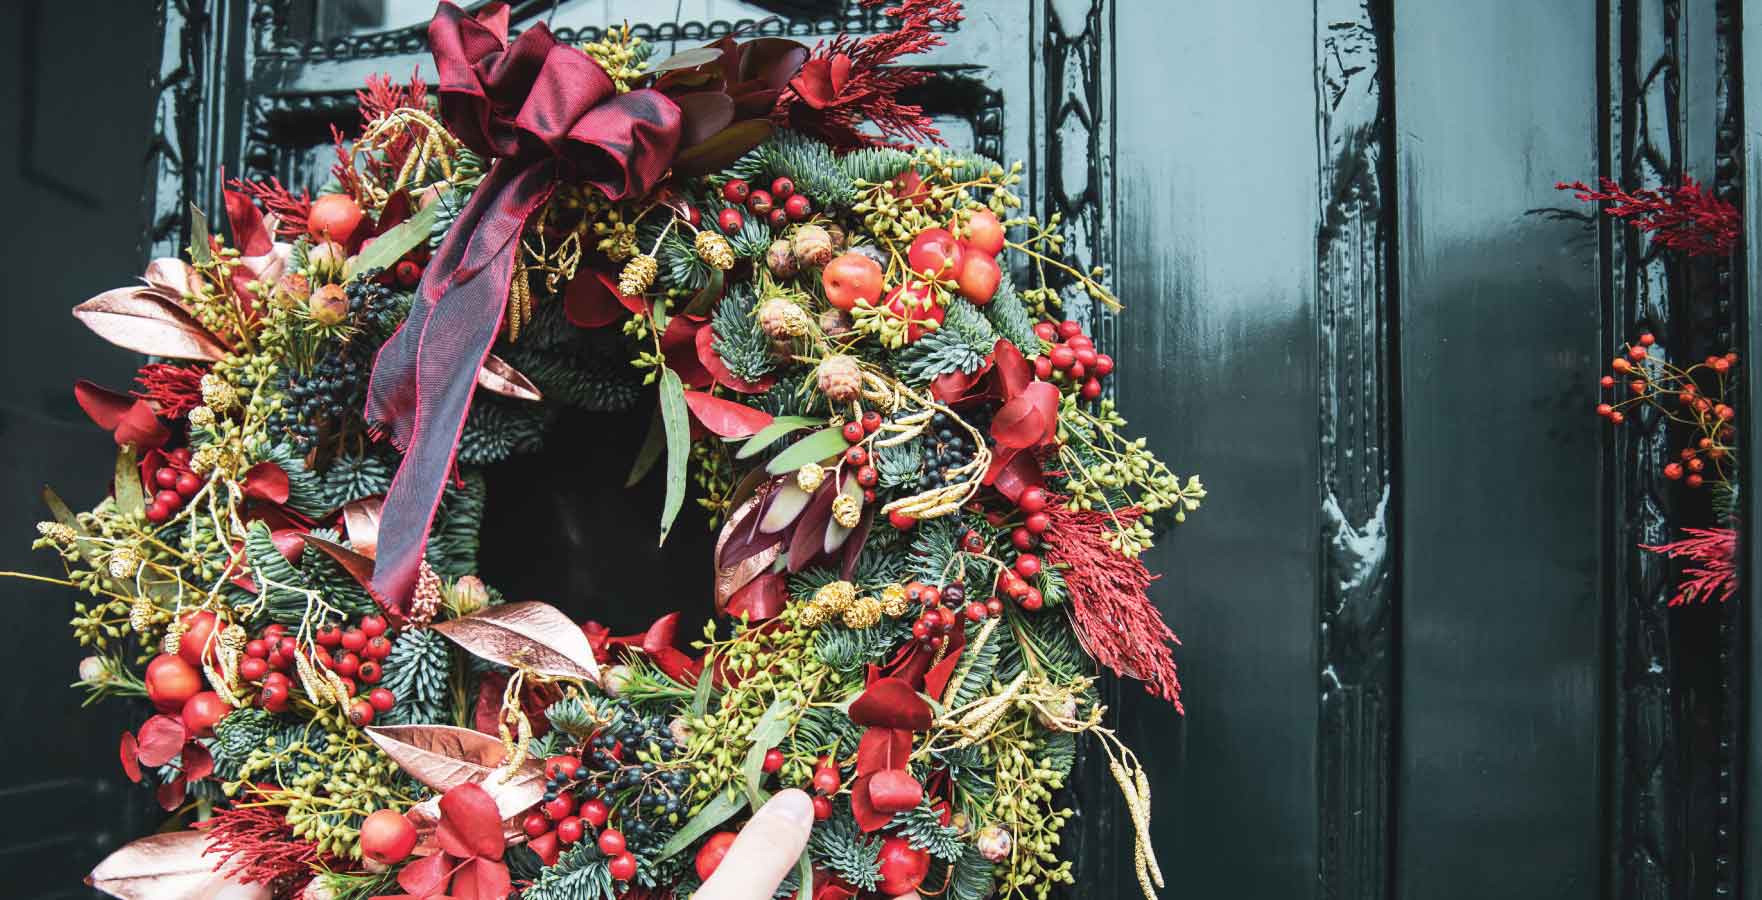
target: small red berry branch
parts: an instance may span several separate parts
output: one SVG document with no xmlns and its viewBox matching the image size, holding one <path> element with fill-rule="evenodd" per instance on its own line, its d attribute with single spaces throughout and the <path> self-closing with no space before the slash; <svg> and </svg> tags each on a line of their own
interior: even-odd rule
<svg viewBox="0 0 1762 900">
<path fill-rule="evenodd" d="M 1603 376 L 1599 384 L 1605 390 L 1618 390 L 1618 375 L 1629 396 L 1598 404 L 1596 413 L 1618 425 L 1626 421 L 1628 410 L 1638 405 L 1650 406 L 1675 423 L 1688 427 L 1694 438 L 1679 452 L 1680 459 L 1662 466 L 1665 477 L 1682 481 L 1691 488 L 1700 488 L 1708 480 L 1727 482 L 1732 473 L 1727 469 L 1735 449 L 1734 407 L 1727 402 L 1728 392 L 1736 386 L 1730 377 L 1739 359 L 1736 353 L 1708 357 L 1701 362 L 1683 369 L 1650 352 L 1657 340 L 1649 333 L 1644 333 L 1611 363 L 1610 369 L 1616 374 Z"/>
</svg>

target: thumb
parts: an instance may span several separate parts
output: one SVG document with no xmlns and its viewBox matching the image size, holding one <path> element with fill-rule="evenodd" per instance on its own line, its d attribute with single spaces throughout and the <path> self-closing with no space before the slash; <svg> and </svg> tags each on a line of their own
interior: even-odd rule
<svg viewBox="0 0 1762 900">
<path fill-rule="evenodd" d="M 795 865 L 807 843 L 814 820 L 811 800 L 800 790 L 790 789 L 778 793 L 758 811 L 741 831 L 712 875 L 694 895 L 694 900 L 770 900 L 776 889 Z"/>
</svg>

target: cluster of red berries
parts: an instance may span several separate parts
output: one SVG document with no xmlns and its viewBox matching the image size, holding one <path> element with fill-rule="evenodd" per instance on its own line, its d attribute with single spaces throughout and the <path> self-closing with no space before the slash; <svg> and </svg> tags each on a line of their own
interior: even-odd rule
<svg viewBox="0 0 1762 900">
<path fill-rule="evenodd" d="M 753 215 L 764 218 L 773 230 L 781 230 L 791 222 L 799 222 L 808 219 L 813 213 L 812 201 L 804 194 L 796 193 L 793 180 L 780 176 L 773 180 L 769 191 L 754 188 L 745 179 L 732 179 L 725 183 L 722 190 L 722 198 L 733 206 L 722 210 L 718 216 L 718 225 L 723 232 L 732 233 L 744 227 L 745 217 L 738 207 L 743 206 Z"/>
<path fill-rule="evenodd" d="M 851 446 L 847 448 L 843 456 L 843 463 L 851 468 L 859 485 L 863 488 L 864 503 L 874 502 L 877 496 L 875 489 L 879 478 L 878 471 L 871 465 L 869 452 L 860 444 L 881 427 L 883 419 L 877 411 L 868 410 L 858 419 L 846 422 L 842 428 L 842 436 Z"/>
<path fill-rule="evenodd" d="M 212 664 L 215 655 L 210 645 L 218 620 L 213 612 L 195 611 L 180 618 L 184 630 L 175 653 L 160 654 L 151 660 L 146 669 L 144 682 L 149 699 L 161 713 L 180 717 L 188 733 L 197 737 L 213 737 L 213 727 L 233 709 L 217 692 L 206 690 L 200 667 L 205 659 Z"/>
<path fill-rule="evenodd" d="M 1681 480 L 1691 488 L 1701 487 L 1705 482 L 1704 472 L 1710 461 L 1716 466 L 1729 454 L 1727 448 L 1714 442 L 1713 438 L 1701 437 L 1694 446 L 1685 448 L 1679 453 L 1680 461 L 1666 464 L 1662 469 L 1663 475 L 1672 480 Z"/>
<path fill-rule="evenodd" d="M 311 662 L 339 676 L 351 697 L 356 697 L 359 684 L 374 685 L 384 677 L 383 660 L 391 653 L 393 636 L 383 617 L 368 614 L 355 625 L 345 628 L 332 622 L 319 627 L 314 637 L 315 646 L 310 655 Z M 247 642 L 239 668 L 241 679 L 262 685 L 257 702 L 271 712 L 285 711 L 291 701 L 292 680 L 287 673 L 295 667 L 295 657 L 303 652 L 297 639 L 288 633 L 286 626 L 276 623 L 265 627 L 259 636 Z M 373 688 L 350 704 L 349 719 L 356 726 L 370 725 L 376 714 L 388 713 L 396 704 L 396 696 L 386 688 Z"/>
<path fill-rule="evenodd" d="M 158 468 L 153 472 L 151 489 L 156 490 L 144 511 L 148 521 L 154 524 L 161 524 L 172 518 L 206 484 L 206 480 L 195 474 L 189 467 L 192 454 L 188 447 L 167 451 L 168 464 Z"/>
<path fill-rule="evenodd" d="M 955 610 L 963 607 L 967 603 L 966 586 L 957 580 L 941 587 L 913 580 L 904 585 L 907 601 L 921 606 L 921 612 L 912 625 L 912 637 L 931 649 L 939 649 L 958 626 Z M 974 601 L 984 606 L 984 601 Z"/>
<path fill-rule="evenodd" d="M 1096 352 L 1092 338 L 1082 333 L 1081 324 L 1070 319 L 1058 323 L 1040 322 L 1034 326 L 1036 335 L 1052 345 L 1049 351 L 1036 357 L 1034 361 L 1036 376 L 1041 380 L 1063 382 L 1075 389 L 1084 400 L 1097 400 L 1102 394 L 1102 379 L 1110 375 L 1114 368 L 1114 361 L 1109 355 Z"/>
<path fill-rule="evenodd" d="M 627 881 L 634 877 L 637 867 L 635 856 L 629 852 L 624 834 L 619 829 L 606 827 L 611 811 L 609 805 L 597 796 L 581 801 L 574 792 L 562 791 L 542 803 L 538 810 L 526 815 L 521 826 L 529 838 L 528 845 L 548 865 L 554 864 L 562 848 L 575 845 L 589 835 L 589 828 L 597 831 L 596 846 L 608 859 L 608 871 L 616 881 Z M 558 755 L 547 760 L 544 767 L 547 777 L 555 782 L 588 776 L 579 758 L 571 755 Z"/>
<path fill-rule="evenodd" d="M 1702 486 L 1710 479 L 1724 480 L 1723 461 L 1731 453 L 1736 434 L 1733 424 L 1736 409 L 1726 402 L 1726 377 L 1736 367 L 1739 357 L 1734 353 L 1707 357 L 1700 363 L 1683 368 L 1651 356 L 1650 349 L 1657 341 L 1651 333 L 1643 333 L 1609 364 L 1615 374 L 1601 376 L 1599 383 L 1604 390 L 1616 389 L 1621 378 L 1633 396 L 1619 402 L 1601 402 L 1596 408 L 1598 415 L 1620 425 L 1626 418 L 1623 407 L 1636 403 L 1649 403 L 1677 422 L 1694 427 L 1699 433 L 1692 445 L 1680 450 L 1678 460 L 1663 465 L 1661 474 L 1695 489 Z M 1711 397 L 1697 382 L 1697 375 L 1709 375 L 1718 383 Z"/>
</svg>

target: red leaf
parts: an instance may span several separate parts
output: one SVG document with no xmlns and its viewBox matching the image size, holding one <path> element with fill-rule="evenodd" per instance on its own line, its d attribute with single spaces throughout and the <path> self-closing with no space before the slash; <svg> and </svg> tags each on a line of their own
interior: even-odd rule
<svg viewBox="0 0 1762 900">
<path fill-rule="evenodd" d="M 106 431 L 114 431 L 138 400 L 131 395 L 114 391 L 87 380 L 82 379 L 75 382 L 74 391 L 77 403 L 93 422 Z"/>
<path fill-rule="evenodd" d="M 941 698 L 945 693 L 947 685 L 961 658 L 961 649 L 951 646 L 941 662 L 932 667 L 925 677 L 925 690 L 930 696 Z M 964 631 L 957 629 L 957 634 L 964 638 Z"/>
<path fill-rule="evenodd" d="M 893 768 L 876 773 L 868 779 L 866 785 L 871 806 L 878 812 L 895 813 L 918 806 L 925 794 L 922 785 L 903 768 Z"/>
<path fill-rule="evenodd" d="M 709 387 L 713 380 L 709 371 L 699 360 L 696 348 L 696 335 L 700 329 L 706 329 L 707 320 L 687 315 L 678 315 L 670 319 L 660 339 L 660 345 L 668 366 L 674 370 L 686 387 L 700 389 Z"/>
<path fill-rule="evenodd" d="M 892 813 L 881 812 L 873 806 L 869 790 L 869 781 L 875 776 L 861 776 L 853 784 L 850 798 L 853 817 L 863 832 L 874 832 L 888 825 L 893 817 Z"/>
<path fill-rule="evenodd" d="M 243 474 L 242 485 L 245 495 L 249 498 L 268 501 L 277 504 L 285 503 L 289 497 L 290 487 L 288 475 L 275 462 L 261 462 L 252 466 Z"/>
<path fill-rule="evenodd" d="M 983 392 L 973 390 L 994 368 L 993 358 L 988 357 L 981 366 L 970 373 L 962 372 L 958 370 L 946 373 L 933 379 L 929 387 L 930 392 L 935 399 L 945 404 L 953 404 Z"/>
<path fill-rule="evenodd" d="M 1000 447 L 1020 449 L 1038 446 L 1055 436 L 1060 396 L 1057 387 L 1047 382 L 1033 382 L 1002 406 L 995 415 L 992 424 L 992 434 Z"/>
<path fill-rule="evenodd" d="M 617 292 L 617 278 L 595 270 L 582 273 L 570 282 L 565 291 L 564 301 L 566 318 L 574 325 L 585 328 L 602 327 L 620 319 L 626 312 L 637 313 L 644 310 L 640 299 L 626 297 Z"/>
<path fill-rule="evenodd" d="M 852 722 L 859 725 L 906 729 L 914 731 L 928 730 L 932 722 L 932 713 L 929 706 L 906 681 L 896 678 L 881 678 L 870 684 L 850 707 L 849 716 Z"/>
<path fill-rule="evenodd" d="M 133 783 L 139 783 L 142 778 L 142 774 L 138 757 L 139 753 L 138 742 L 132 732 L 124 731 L 121 737 L 119 752 L 121 763 L 125 773 Z"/>
<path fill-rule="evenodd" d="M 181 720 L 171 715 L 154 715 L 140 727 L 138 755 L 141 763 L 150 767 L 162 766 L 177 757 L 188 737 Z"/>
<path fill-rule="evenodd" d="M 350 549 L 308 533 L 303 537 L 307 546 L 315 547 L 338 563 L 375 601 L 385 612 L 400 623 L 405 617 L 405 611 L 391 603 L 372 586 L 374 560 Z"/>
<path fill-rule="evenodd" d="M 773 416 L 763 411 L 738 403 L 723 399 L 702 391 L 684 391 L 684 399 L 693 416 L 711 432 L 723 438 L 745 438 L 757 433 L 773 422 Z"/>
<path fill-rule="evenodd" d="M 487 859 L 478 858 L 469 861 L 460 868 L 454 876 L 450 890 L 451 896 L 460 900 L 505 900 L 512 888 L 510 876 L 505 864 Z"/>
<path fill-rule="evenodd" d="M 1001 390 L 1000 399 L 1007 401 L 1013 399 L 1024 391 L 1033 380 L 1033 368 L 1014 343 L 1000 338 L 993 347 L 992 359 Z"/>
<path fill-rule="evenodd" d="M 1034 454 L 1030 452 L 1002 448 L 994 457 L 983 479 L 983 483 L 994 487 L 1010 501 L 1015 502 L 1028 487 L 1044 485 L 1044 474 Z"/>
<path fill-rule="evenodd" d="M 290 563 L 298 564 L 306 542 L 306 531 L 302 529 L 290 528 L 272 530 L 271 534 L 272 542 L 284 558 Z"/>
<path fill-rule="evenodd" d="M 776 383 L 776 374 L 768 374 L 757 381 L 747 381 L 734 376 L 713 348 L 714 331 L 711 327 L 698 330 L 695 338 L 698 360 L 711 375 L 715 383 L 738 393 L 749 394 L 763 393 Z"/>
<path fill-rule="evenodd" d="M 170 439 L 170 432 L 159 419 L 149 402 L 145 400 L 137 400 L 124 415 L 114 431 L 113 438 L 119 446 L 133 446 L 140 450 L 163 447 Z"/>
<path fill-rule="evenodd" d="M 443 853 L 426 857 L 405 867 L 399 872 L 397 882 L 410 895 L 423 898 L 436 896 L 444 893 L 454 863 Z"/>
<path fill-rule="evenodd" d="M 478 784 L 468 782 L 448 790 L 439 801 L 442 816 L 437 832 L 437 840 L 444 852 L 455 856 L 500 860 L 505 848 L 500 816 L 494 798 Z"/>
<path fill-rule="evenodd" d="M 191 741 L 185 745 L 182 756 L 181 767 L 184 777 L 190 781 L 200 781 L 213 773 L 214 769 L 213 757 L 207 747 L 199 742 Z"/>
<path fill-rule="evenodd" d="M 857 754 L 856 770 L 859 775 L 870 775 L 884 770 L 905 768 L 911 756 L 912 732 L 904 729 L 881 727 L 870 727 L 864 733 L 859 742 Z"/>
<path fill-rule="evenodd" d="M 730 598 L 725 611 L 727 615 L 734 617 L 745 616 L 751 621 L 762 621 L 779 615 L 787 605 L 788 597 L 785 577 L 782 573 L 768 572 L 759 576 L 740 589 Z"/>
<path fill-rule="evenodd" d="M 244 256 L 260 256 L 270 253 L 273 248 L 273 241 L 265 226 L 263 214 L 246 194 L 228 189 L 223 191 L 225 209 L 229 222 L 234 247 Z"/>
<path fill-rule="evenodd" d="M 156 796 L 161 807 L 168 812 L 177 808 L 183 801 L 187 794 L 186 778 L 180 773 L 172 779 L 161 784 L 156 791 Z"/>
</svg>

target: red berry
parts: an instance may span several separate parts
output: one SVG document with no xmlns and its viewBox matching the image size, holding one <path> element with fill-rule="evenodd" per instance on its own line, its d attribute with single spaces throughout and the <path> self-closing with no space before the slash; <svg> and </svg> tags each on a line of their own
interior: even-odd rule
<svg viewBox="0 0 1762 900">
<path fill-rule="evenodd" d="M 1042 608 L 1044 601 L 1043 595 L 1039 589 L 1030 586 L 1019 602 L 1022 608 L 1029 611 L 1035 611 Z"/>
<path fill-rule="evenodd" d="M 906 838 L 895 835 L 886 838 L 879 853 L 879 865 L 880 879 L 877 889 L 881 895 L 890 897 L 914 893 L 928 875 L 930 864 L 929 852 L 912 847 Z"/>
<path fill-rule="evenodd" d="M 158 502 L 154 501 L 145 508 L 145 516 L 150 523 L 157 524 L 163 523 L 170 519 L 175 511 Z"/>
<path fill-rule="evenodd" d="M 289 704 L 290 698 L 288 686 L 284 684 L 274 683 L 266 683 L 260 693 L 259 699 L 263 708 L 268 711 L 278 713 L 286 710 Z"/>
<path fill-rule="evenodd" d="M 161 467 L 154 472 L 154 480 L 159 488 L 174 488 L 179 478 L 180 473 L 176 470 L 169 467 Z"/>
<path fill-rule="evenodd" d="M 927 606 L 936 606 L 940 604 L 941 600 L 941 590 L 938 586 L 932 585 L 923 585 L 920 594 L 920 600 Z"/>
<path fill-rule="evenodd" d="M 356 675 L 362 664 L 360 657 L 352 652 L 345 652 L 334 660 L 332 668 L 339 676 L 352 677 Z"/>
<path fill-rule="evenodd" d="M 377 661 L 369 659 L 361 662 L 358 667 L 357 676 L 361 681 L 370 684 L 378 683 L 383 676 L 383 670 L 381 664 Z"/>
<path fill-rule="evenodd" d="M 1646 359 L 1648 355 L 1647 349 L 1643 346 L 1635 346 L 1629 348 L 1627 355 L 1633 361 L 1637 362 Z"/>
<path fill-rule="evenodd" d="M 742 179 L 731 179 L 723 186 L 722 195 L 727 202 L 734 203 L 744 203 L 748 198 L 751 192 L 750 184 Z"/>
<path fill-rule="evenodd" d="M 1682 478 L 1684 474 L 1684 470 L 1681 464 L 1673 462 L 1663 466 L 1663 474 L 1668 478 L 1672 480 L 1677 480 Z"/>
<path fill-rule="evenodd" d="M 1090 377 L 1083 384 L 1080 390 L 1080 396 L 1086 400 L 1093 400 L 1097 399 L 1102 395 L 1103 391 L 1102 385 L 1098 379 L 1094 377 Z"/>
<path fill-rule="evenodd" d="M 917 523 L 917 519 L 899 510 L 895 510 L 888 513 L 888 517 L 889 523 L 897 530 L 904 531 L 913 529 Z"/>
<path fill-rule="evenodd" d="M 1074 320 L 1065 320 L 1058 324 L 1059 335 L 1067 340 L 1071 338 L 1082 334 L 1082 328 L 1080 323 Z"/>
<path fill-rule="evenodd" d="M 1053 347 L 1049 353 L 1051 364 L 1055 370 L 1069 370 L 1075 362 L 1075 353 L 1068 345 L 1058 344 Z"/>
<path fill-rule="evenodd" d="M 375 712 L 371 704 L 364 700 L 357 700 L 349 706 L 348 718 L 351 723 L 359 727 L 369 725 L 373 720 Z"/>
<path fill-rule="evenodd" d="M 1643 333 L 1639 335 L 1638 341 L 1641 345 L 1647 347 L 1652 346 L 1655 342 L 1655 337 L 1650 333 Z"/>
<path fill-rule="evenodd" d="M 1042 487 L 1027 487 L 1020 495 L 1017 502 L 1018 508 L 1027 513 L 1033 513 L 1041 511 L 1047 506 L 1048 500 L 1046 492 Z"/>
<path fill-rule="evenodd" d="M 535 812 L 527 815 L 522 822 L 522 830 L 530 837 L 537 837 L 546 833 L 550 830 L 549 820 L 541 813 Z"/>
<path fill-rule="evenodd" d="M 865 432 L 869 433 L 873 433 L 878 430 L 881 425 L 883 420 L 880 414 L 872 409 L 864 413 L 861 419 Z"/>
<path fill-rule="evenodd" d="M 375 614 L 370 614 L 362 618 L 358 625 L 361 632 L 370 638 L 385 634 L 388 626 L 384 618 Z"/>
<path fill-rule="evenodd" d="M 966 616 L 970 621 L 977 622 L 982 621 L 988 614 L 986 605 L 982 602 L 976 600 L 968 603 L 965 609 Z"/>
<path fill-rule="evenodd" d="M 1079 346 L 1076 343 L 1076 339 L 1072 340 L 1071 344 L 1075 361 L 1086 368 L 1094 366 L 1097 358 L 1096 354 L 1092 348 Z"/>
<path fill-rule="evenodd" d="M 177 491 L 170 489 L 165 489 L 157 492 L 154 497 L 154 501 L 163 505 L 169 509 L 175 510 L 181 508 L 185 500 Z"/>
<path fill-rule="evenodd" d="M 563 793 L 541 805 L 541 810 L 553 821 L 558 821 L 576 813 L 576 796 L 569 793 Z"/>
<path fill-rule="evenodd" d="M 1623 373 L 1629 371 L 1632 367 L 1630 363 L 1626 358 L 1618 357 L 1611 362 L 1611 369 L 1616 372 Z"/>
<path fill-rule="evenodd" d="M 344 194 L 325 194 L 313 201 L 307 217 L 307 231 L 314 242 L 333 241 L 339 244 L 348 245 L 363 220 L 364 214 L 360 207 L 351 196 Z"/>
<path fill-rule="evenodd" d="M 597 844 L 602 853 L 608 856 L 616 856 L 625 852 L 626 846 L 625 838 L 619 830 L 608 828 L 600 833 Z"/>
<path fill-rule="evenodd" d="M 780 231 L 788 226 L 789 220 L 788 212 L 782 208 L 773 208 L 766 216 L 767 222 L 773 231 Z"/>
<path fill-rule="evenodd" d="M 815 791 L 823 795 L 831 795 L 836 793 L 842 785 L 839 769 L 828 765 L 817 768 L 812 777 L 812 785 Z"/>
<path fill-rule="evenodd" d="M 1012 529 L 1010 536 L 1011 543 L 1017 550 L 1024 551 L 1032 549 L 1038 543 L 1033 532 L 1023 526 Z"/>
<path fill-rule="evenodd" d="M 214 726 L 232 711 L 232 707 L 216 693 L 212 691 L 203 691 L 194 695 L 185 703 L 181 712 L 181 718 L 185 729 L 192 735 L 199 738 L 212 738 L 214 734 Z"/>
<path fill-rule="evenodd" d="M 326 623 L 318 628 L 314 639 L 320 646 L 334 648 L 341 644 L 343 633 L 342 629 L 334 623 Z"/>
<path fill-rule="evenodd" d="M 595 828 L 603 826 L 609 820 L 609 808 L 605 802 L 596 798 L 588 800 L 581 804 L 580 813 L 581 817 Z"/>
<path fill-rule="evenodd" d="M 985 540 L 977 531 L 967 530 L 961 537 L 962 548 L 965 552 L 977 554 L 982 553 L 985 548 Z"/>
<path fill-rule="evenodd" d="M 398 863 L 409 857 L 417 842 L 417 829 L 405 816 L 392 809 L 380 809 L 369 815 L 362 824 L 359 836 L 362 853 L 374 861 L 385 864 Z"/>
<path fill-rule="evenodd" d="M 770 193 L 762 190 L 752 190 L 745 201 L 745 205 L 753 214 L 766 215 L 774 209 L 774 202 Z"/>
<path fill-rule="evenodd" d="M 864 466 L 868 461 L 868 453 L 862 446 L 851 446 L 845 451 L 843 459 L 846 464 L 852 466 Z"/>
<path fill-rule="evenodd" d="M 248 657 L 239 661 L 238 670 L 240 677 L 247 681 L 256 681 L 262 679 L 269 671 L 268 663 L 264 659 L 252 657 Z"/>
<path fill-rule="evenodd" d="M 1097 353 L 1093 367 L 1093 374 L 1099 377 L 1104 377 L 1110 374 L 1114 368 L 1114 361 L 1110 355 Z"/>
<path fill-rule="evenodd" d="M 813 211 L 812 204 L 808 197 L 802 194 L 795 194 L 786 198 L 783 203 L 782 210 L 790 220 L 801 221 L 811 216 Z"/>
<path fill-rule="evenodd" d="M 179 656 L 192 665 L 200 667 L 205 658 L 210 662 L 215 661 L 214 648 L 210 645 L 219 620 L 214 613 L 204 610 L 200 610 L 184 615 L 180 620 L 186 629 L 179 641 Z"/>
<path fill-rule="evenodd" d="M 295 638 L 291 636 L 282 636 L 276 642 L 275 651 L 287 658 L 292 659 L 298 651 L 298 644 Z"/>
<path fill-rule="evenodd" d="M 739 231 L 744 225 L 744 217 L 739 209 L 730 207 L 722 210 L 718 215 L 717 221 L 720 230 L 727 234 Z"/>
<path fill-rule="evenodd" d="M 582 821 L 579 817 L 569 816 L 558 822 L 556 830 L 559 843 L 566 845 L 572 845 L 579 841 L 584 835 L 585 828 Z"/>
<path fill-rule="evenodd" d="M 1050 516 L 1043 512 L 1035 512 L 1026 517 L 1025 526 L 1026 530 L 1034 534 L 1044 533 L 1050 526 Z"/>
<path fill-rule="evenodd" d="M 368 637 L 364 632 L 357 628 L 349 628 L 343 634 L 340 641 L 342 647 L 351 651 L 359 651 L 364 648 Z"/>
<path fill-rule="evenodd" d="M 1614 387 L 1615 379 L 1611 376 L 1606 375 L 1599 378 L 1599 383 L 1602 388 L 1607 389 Z"/>
<path fill-rule="evenodd" d="M 855 444 L 863 440 L 866 434 L 860 421 L 852 421 L 844 424 L 842 429 L 842 433 L 846 441 L 852 444 Z"/>
<path fill-rule="evenodd" d="M 423 266 L 413 260 L 406 259 L 398 261 L 394 267 L 394 276 L 399 286 L 406 289 L 413 288 L 419 284 L 423 273 Z"/>
<path fill-rule="evenodd" d="M 950 232 L 942 228 L 930 228 L 918 233 L 908 248 L 907 260 L 913 273 L 933 279 L 942 280 L 953 278 L 960 270 L 963 252 L 959 242 Z"/>
<path fill-rule="evenodd" d="M 370 638 L 363 650 L 363 655 L 370 659 L 380 660 L 386 658 L 390 653 L 393 647 L 392 642 L 382 635 Z"/>
<path fill-rule="evenodd" d="M 777 176 L 771 184 L 770 189 L 773 196 L 780 199 L 787 198 L 795 194 L 795 186 L 792 180 L 785 176 Z"/>
<path fill-rule="evenodd" d="M 989 614 L 994 616 L 1002 614 L 1003 608 L 1001 600 L 996 597 L 992 597 L 986 601 L 987 610 Z"/>
<path fill-rule="evenodd" d="M 776 748 L 772 748 L 765 753 L 762 768 L 765 773 L 775 773 L 783 767 L 785 760 L 783 752 Z"/>
<path fill-rule="evenodd" d="M 997 216 L 989 210 L 981 210 L 970 217 L 967 223 L 966 233 L 969 246 L 993 257 L 1003 250 L 1006 240 L 1005 231 Z"/>
<path fill-rule="evenodd" d="M 1704 460 L 1698 458 L 1688 460 L 1687 465 L 1690 471 L 1699 472 L 1704 470 L 1705 464 Z"/>
<path fill-rule="evenodd" d="M 182 464 L 186 464 L 193 458 L 193 451 L 187 447 L 180 447 L 169 452 L 169 457 L 176 462 Z M 1735 354 L 1730 355 L 1735 359 Z"/>
<path fill-rule="evenodd" d="M 1035 377 L 1041 380 L 1049 380 L 1052 376 L 1054 369 L 1050 357 L 1044 354 L 1034 357 L 1033 362 L 1035 370 Z"/>
<path fill-rule="evenodd" d="M 1616 424 L 1621 424 L 1624 422 L 1625 418 L 1624 414 L 1618 410 L 1610 414 L 1610 421 Z"/>
<path fill-rule="evenodd" d="M 1685 482 L 1690 488 L 1699 488 L 1704 482 L 1703 476 L 1699 474 L 1691 474 L 1686 477 Z"/>
<path fill-rule="evenodd" d="M 204 689 L 202 675 L 197 668 L 176 654 L 160 654 L 148 663 L 145 675 L 145 685 L 148 697 L 161 712 L 178 713 L 189 700 Z"/>
<path fill-rule="evenodd" d="M 607 864 L 608 872 L 615 881 L 628 881 L 635 876 L 637 869 L 637 861 L 632 854 L 626 852 L 613 857 Z"/>
<path fill-rule="evenodd" d="M 267 665 L 276 670 L 285 670 L 289 663 L 289 659 L 278 651 L 272 651 L 266 659 Z"/>
<path fill-rule="evenodd" d="M 814 796 L 812 800 L 814 816 L 816 820 L 824 821 L 831 817 L 833 810 L 832 804 L 829 798 L 822 796 Z"/>
<path fill-rule="evenodd" d="M 372 705 L 376 712 L 382 713 L 389 712 L 396 706 L 396 696 L 386 688 L 376 688 L 369 693 L 368 702 Z"/>
<path fill-rule="evenodd" d="M 1072 347 L 1073 351 L 1092 350 L 1094 346 L 1093 341 L 1089 336 L 1079 333 L 1069 337 L 1067 343 Z"/>
<path fill-rule="evenodd" d="M 1087 375 L 1087 367 L 1080 362 L 1073 361 L 1072 365 L 1066 370 L 1066 375 L 1073 381 L 1081 380 Z"/>
<path fill-rule="evenodd" d="M 1033 329 L 1037 337 L 1046 342 L 1055 342 L 1058 337 L 1058 330 L 1056 325 L 1051 322 L 1043 321 L 1035 324 Z"/>
<path fill-rule="evenodd" d="M 261 639 L 254 639 L 247 642 L 244 651 L 247 657 L 262 659 L 266 659 L 269 653 L 269 646 Z"/>
<path fill-rule="evenodd" d="M 878 471 L 872 466 L 864 465 L 858 469 L 855 476 L 858 484 L 865 489 L 874 487 L 878 482 Z"/>
<path fill-rule="evenodd" d="M 1599 416 L 1606 417 L 1610 417 L 1613 413 L 1613 407 L 1607 403 L 1601 403 L 1596 406 L 1596 411 Z"/>
</svg>

